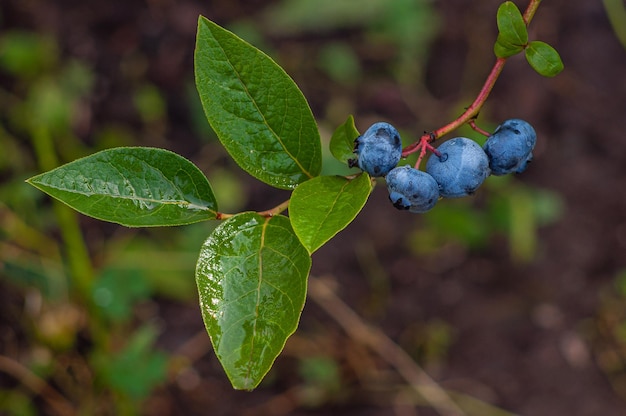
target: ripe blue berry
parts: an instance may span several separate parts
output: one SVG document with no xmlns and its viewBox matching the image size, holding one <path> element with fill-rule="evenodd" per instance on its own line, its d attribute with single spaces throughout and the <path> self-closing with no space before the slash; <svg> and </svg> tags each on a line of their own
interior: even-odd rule
<svg viewBox="0 0 626 416">
<path fill-rule="evenodd" d="M 386 179 L 390 200 L 397 209 L 404 210 L 408 210 L 413 213 L 423 213 L 433 208 L 439 198 L 438 184 L 429 174 L 406 165 L 392 169 L 387 175 Z"/>
<path fill-rule="evenodd" d="M 400 136 L 397 130 L 391 124 L 384 122 L 378 122 L 369 127 L 364 134 L 358 137 L 355 141 L 354 153 L 358 156 L 354 159 L 348 160 L 351 167 L 358 165 L 358 167 L 373 177 L 380 177 L 384 176 L 396 166 L 401 158 L 402 148 L 402 144 Z"/>
<path fill-rule="evenodd" d="M 503 175 L 514 172 L 519 173 L 523 172 L 532 158 L 532 151 L 536 143 L 536 133 L 532 126 L 524 120 L 516 119 L 509 119 L 502 123 L 487 140 L 483 147 L 485 152 L 489 158 L 489 162 L 491 170 L 494 175 Z"/>
<path fill-rule="evenodd" d="M 447 198 L 461 197 L 473 194 L 490 173 L 489 160 L 480 145 L 468 138 L 458 137 L 442 143 L 438 148 L 440 156 L 434 154 L 429 157 L 426 167 L 426 172 L 430 174 L 438 184 L 440 195 Z"/>
</svg>

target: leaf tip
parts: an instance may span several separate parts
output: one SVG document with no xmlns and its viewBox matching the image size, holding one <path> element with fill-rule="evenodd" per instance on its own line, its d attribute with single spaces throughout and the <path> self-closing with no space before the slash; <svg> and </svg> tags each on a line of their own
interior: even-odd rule
<svg viewBox="0 0 626 416">
<path fill-rule="evenodd" d="M 24 182 L 36 188 L 41 189 L 38 183 L 38 180 L 41 175 L 36 175 L 34 176 L 33 176 L 24 180 Z"/>
</svg>

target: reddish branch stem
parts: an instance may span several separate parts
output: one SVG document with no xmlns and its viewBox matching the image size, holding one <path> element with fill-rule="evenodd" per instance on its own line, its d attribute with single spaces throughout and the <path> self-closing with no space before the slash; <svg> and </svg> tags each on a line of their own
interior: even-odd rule
<svg viewBox="0 0 626 416">
<path fill-rule="evenodd" d="M 527 26 L 529 25 L 534 16 L 534 15 L 542 0 L 531 0 L 525 11 L 523 15 L 523 18 Z"/>
<path fill-rule="evenodd" d="M 475 119 L 473 119 L 469 121 L 468 124 L 472 129 L 481 134 L 487 137 L 488 137 L 492 134 L 487 131 L 477 126 Z"/>
<path fill-rule="evenodd" d="M 429 133 L 425 133 L 417 142 L 410 145 L 403 149 L 402 156 L 405 157 L 420 150 L 420 155 L 418 159 L 417 167 L 422 158 L 427 146 L 433 147 L 430 143 L 455 130 L 472 120 L 476 118 L 479 112 L 489 95 L 506 62 L 506 58 L 497 58 L 497 59 L 491 71 L 479 93 L 474 101 L 458 118 L 434 131 Z"/>
<path fill-rule="evenodd" d="M 498 58 L 478 95 L 474 101 L 459 118 L 440 128 L 434 131 L 435 140 L 455 130 L 464 124 L 476 117 L 489 95 L 506 62 L 506 58 Z"/>
<path fill-rule="evenodd" d="M 484 84 L 473 103 L 456 119 L 440 128 L 431 132 L 424 133 L 418 141 L 404 148 L 402 154 L 402 158 L 416 152 L 420 152 L 416 166 L 417 168 L 427 150 L 432 150 L 432 142 L 457 129 L 463 125 L 472 121 L 477 117 L 480 110 L 486 101 L 496 81 L 500 75 L 506 62 L 507 58 L 497 58 Z M 542 0 L 531 0 L 522 16 L 527 26 L 532 19 L 538 7 Z M 488 133 L 481 130 L 481 134 Z"/>
</svg>

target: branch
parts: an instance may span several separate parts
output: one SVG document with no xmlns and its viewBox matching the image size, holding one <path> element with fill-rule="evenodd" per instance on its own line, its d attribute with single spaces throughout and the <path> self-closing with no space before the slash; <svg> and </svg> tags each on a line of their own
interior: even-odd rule
<svg viewBox="0 0 626 416">
<path fill-rule="evenodd" d="M 429 133 L 425 133 L 419 140 L 403 149 L 402 156 L 405 157 L 419 150 L 422 150 L 426 144 L 438 139 L 476 118 L 487 99 L 503 69 L 506 62 L 507 58 L 497 58 L 484 84 L 473 103 L 456 119 L 442 127 Z M 542 0 L 530 0 L 528 5 L 523 14 L 523 19 L 528 27 L 534 15 Z"/>
<path fill-rule="evenodd" d="M 369 347 L 398 372 L 416 392 L 420 395 L 440 414 L 446 416 L 458 416 L 465 415 L 462 409 L 458 407 L 446 392 L 402 349 L 381 331 L 368 325 L 347 305 L 339 298 L 332 291 L 321 279 L 309 276 L 309 296 L 343 328 L 350 337 Z"/>
<path fill-rule="evenodd" d="M 9 357 L 0 355 L 0 371 L 9 374 L 18 380 L 35 394 L 40 395 L 45 402 L 53 409 L 56 414 L 63 416 L 74 416 L 76 412 L 71 403 L 56 390 L 49 385 L 45 380 L 39 377 L 15 360 Z"/>
<path fill-rule="evenodd" d="M 262 211 L 257 212 L 257 214 L 269 218 L 282 213 L 287 209 L 289 205 L 290 199 L 284 201 L 278 205 L 268 210 Z M 218 212 L 215 219 L 218 220 L 225 220 L 232 217 L 237 214 L 230 214 Z"/>
</svg>

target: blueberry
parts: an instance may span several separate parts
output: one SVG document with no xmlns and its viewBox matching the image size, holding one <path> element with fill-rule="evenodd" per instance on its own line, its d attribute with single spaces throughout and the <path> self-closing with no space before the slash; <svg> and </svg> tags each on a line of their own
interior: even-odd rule
<svg viewBox="0 0 626 416">
<path fill-rule="evenodd" d="M 413 213 L 423 213 L 433 208 L 439 198 L 439 192 L 437 182 L 427 173 L 406 165 L 392 169 L 387 175 L 386 179 L 390 200 L 397 209 L 404 210 L 408 210 Z"/>
<path fill-rule="evenodd" d="M 442 143 L 438 148 L 440 156 L 434 154 L 429 157 L 425 170 L 434 178 L 438 185 L 441 196 L 448 198 L 462 197 L 473 194 L 490 173 L 489 160 L 480 145 L 468 138 L 458 137 Z"/>
<path fill-rule="evenodd" d="M 491 170 L 494 175 L 503 175 L 514 172 L 519 173 L 523 172 L 532 158 L 532 152 L 536 143 L 536 133 L 532 126 L 524 120 L 516 119 L 509 119 L 501 124 L 488 139 L 483 147 L 485 152 L 488 156 Z"/>
<path fill-rule="evenodd" d="M 515 171 L 515 173 L 522 173 L 526 169 L 528 164 L 532 161 L 533 157 L 532 153 L 530 153 L 526 160 L 519 164 Z"/>
<path fill-rule="evenodd" d="M 354 153 L 358 156 L 354 159 L 348 160 L 351 167 L 358 166 L 361 170 L 366 171 L 371 177 L 380 177 L 384 176 L 396 166 L 401 158 L 402 150 L 402 142 L 398 132 L 391 124 L 384 122 L 377 122 L 371 126 L 360 136 L 355 141 Z"/>
</svg>

